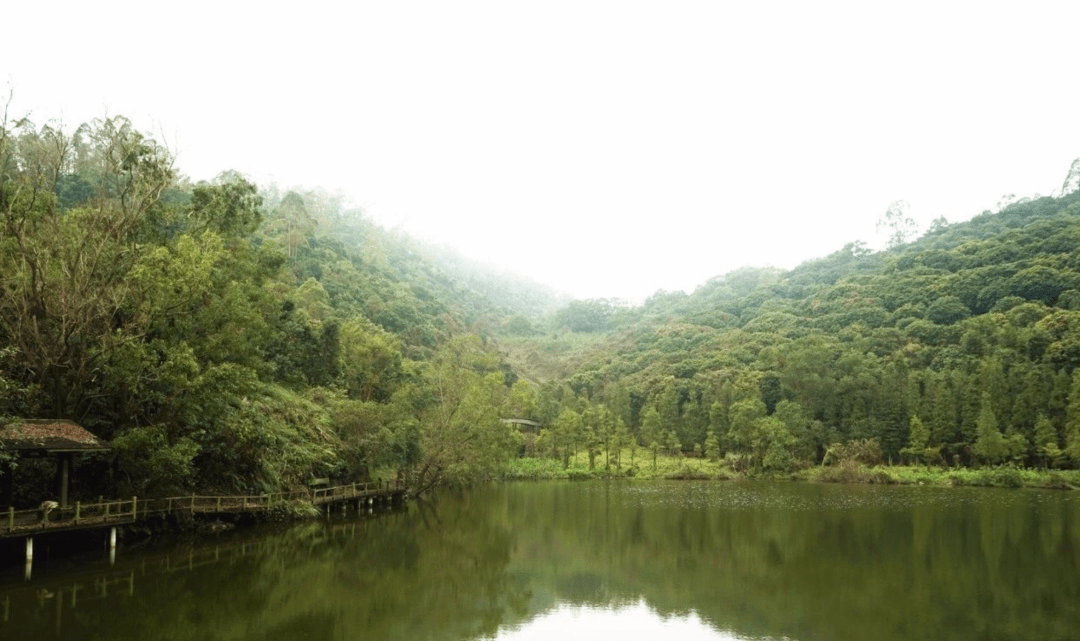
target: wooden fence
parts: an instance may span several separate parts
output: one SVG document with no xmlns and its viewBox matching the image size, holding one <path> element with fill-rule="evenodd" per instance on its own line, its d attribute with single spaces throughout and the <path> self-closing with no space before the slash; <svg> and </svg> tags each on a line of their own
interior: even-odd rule
<svg viewBox="0 0 1080 641">
<path fill-rule="evenodd" d="M 73 506 L 55 508 L 45 515 L 40 509 L 24 510 L 9 509 L 0 522 L 0 536 L 31 534 L 35 531 L 45 530 L 78 529 L 135 522 L 152 516 L 184 512 L 192 514 L 243 513 L 265 511 L 291 503 L 302 502 L 318 505 L 355 500 L 385 498 L 405 494 L 405 483 L 399 482 L 362 483 L 287 492 L 256 495 L 224 496 L 189 496 L 147 499 L 138 498 L 105 500 L 99 498 L 98 502 L 87 504 L 76 502 Z"/>
</svg>

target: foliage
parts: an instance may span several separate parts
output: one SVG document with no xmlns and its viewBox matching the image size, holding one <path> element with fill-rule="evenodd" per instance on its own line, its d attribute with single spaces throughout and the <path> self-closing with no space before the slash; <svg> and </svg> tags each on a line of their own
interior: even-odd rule
<svg viewBox="0 0 1080 641">
<path fill-rule="evenodd" d="M 195 480 L 194 460 L 199 452 L 199 445 L 189 438 L 170 439 L 163 425 L 134 428 L 126 431 L 111 442 L 127 492 L 139 496 L 151 496 L 174 495 L 187 492 L 194 486 Z"/>
<path fill-rule="evenodd" d="M 428 367 L 427 376 L 429 384 L 421 390 L 419 434 L 421 458 L 418 462 L 415 494 L 419 495 L 438 484 L 447 482 L 459 484 L 496 476 L 504 467 L 519 443 L 512 428 L 499 420 L 498 409 L 503 405 L 506 388 L 501 374 L 494 370 L 494 360 L 480 349 L 479 341 L 472 335 L 449 340 L 435 355 Z"/>
<path fill-rule="evenodd" d="M 860 241 L 790 270 L 745 267 L 711 279 L 692 293 L 659 291 L 637 308 L 613 299 L 570 301 L 504 274 L 500 276 L 374 224 L 336 195 L 318 189 L 258 187 L 234 171 L 195 186 L 177 176 L 169 150 L 119 117 L 88 122 L 72 133 L 22 120 L 0 125 L 0 415 L 71 417 L 116 444 L 116 487 L 144 494 L 203 487 L 278 489 L 302 484 L 311 475 L 361 479 L 386 471 L 410 478 L 418 491 L 503 475 L 522 449 L 565 472 L 607 475 L 787 474 L 813 464 L 823 476 L 859 477 L 863 466 L 900 461 L 951 466 L 1076 467 L 1080 462 L 1080 192 L 1021 201 L 956 225 L 940 219 L 918 240 L 900 201 L 884 217 L 888 251 L 872 252 Z M 502 418 L 530 418 L 543 426 L 526 438 Z"/>
<path fill-rule="evenodd" d="M 785 443 L 787 460 L 769 459 L 780 467 L 839 461 L 945 463 L 953 466 L 1004 463 L 1065 467 L 1080 465 L 1080 419 L 1074 421 L 1080 395 L 1068 385 L 1080 361 L 1080 324 L 1071 292 L 1080 291 L 1080 257 L 1075 230 L 1080 222 L 1080 192 L 1020 202 L 957 225 L 939 220 L 925 236 L 914 241 L 902 228 L 886 252 L 873 253 L 857 242 L 832 255 L 765 278 L 746 280 L 752 269 L 713 279 L 691 294 L 660 292 L 640 307 L 621 312 L 619 326 L 607 326 L 605 339 L 582 345 L 566 378 L 579 396 L 575 402 L 601 403 L 607 386 L 625 388 L 637 399 L 625 421 L 640 445 L 666 447 L 668 431 L 675 431 L 685 452 L 698 448 L 752 469 L 764 469 L 770 443 Z M 850 452 L 853 443 L 876 443 L 877 451 Z M 904 224 L 902 204 L 891 209 L 894 220 Z M 776 415 L 784 427 L 766 420 Z"/>
<path fill-rule="evenodd" d="M 536 391 L 517 387 L 511 405 L 504 400 L 515 375 L 499 362 L 483 328 L 498 326 L 501 313 L 418 258 L 411 240 L 386 232 L 341 206 L 341 199 L 318 190 L 262 191 L 235 171 L 196 186 L 176 176 L 168 150 L 121 117 L 93 121 L 70 133 L 50 124 L 38 128 L 26 119 L 0 125 L 0 415 L 71 417 L 115 444 L 115 490 L 143 495 L 203 488 L 275 490 L 299 486 L 312 475 L 362 479 L 376 469 L 418 470 L 422 484 L 492 475 L 519 441 L 499 419 L 502 411 L 538 412 Z"/>
</svg>

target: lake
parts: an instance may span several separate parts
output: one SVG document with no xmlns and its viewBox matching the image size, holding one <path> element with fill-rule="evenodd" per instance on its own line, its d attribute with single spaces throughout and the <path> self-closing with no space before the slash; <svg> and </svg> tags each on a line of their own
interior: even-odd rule
<svg viewBox="0 0 1080 641">
<path fill-rule="evenodd" d="M 22 565 L 4 567 L 0 576 L 0 639 L 340 640 L 365 639 L 449 640 L 614 639 L 963 640 L 1080 638 L 1080 492 L 739 482 L 592 482 L 506 483 L 443 493 L 400 511 L 369 516 L 337 515 L 320 521 L 242 528 L 214 535 L 121 547 L 112 566 L 103 551 L 53 559 L 41 537 L 36 543 L 32 581 L 24 582 Z"/>
</svg>

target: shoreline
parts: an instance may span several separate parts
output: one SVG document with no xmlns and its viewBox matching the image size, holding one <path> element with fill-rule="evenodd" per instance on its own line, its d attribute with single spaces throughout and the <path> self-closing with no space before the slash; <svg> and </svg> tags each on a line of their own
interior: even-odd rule
<svg viewBox="0 0 1080 641">
<path fill-rule="evenodd" d="M 644 480 L 773 480 L 818 483 L 898 485 L 929 485 L 943 487 L 991 487 L 1066 490 L 1080 489 L 1080 470 L 1033 469 L 1004 465 L 975 468 L 953 468 L 926 466 L 880 465 L 871 466 L 859 463 L 845 462 L 836 465 L 811 467 L 791 472 L 749 472 L 736 471 L 721 463 L 704 459 L 667 457 L 655 465 L 650 461 L 620 468 L 598 465 L 592 468 L 582 461 L 572 461 L 569 467 L 563 469 L 562 462 L 552 459 L 517 459 L 502 480 L 592 480 L 615 479 Z"/>
</svg>

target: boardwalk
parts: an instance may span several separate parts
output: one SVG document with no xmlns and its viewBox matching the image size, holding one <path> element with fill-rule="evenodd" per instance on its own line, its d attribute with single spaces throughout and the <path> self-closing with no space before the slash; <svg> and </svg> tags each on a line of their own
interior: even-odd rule
<svg viewBox="0 0 1080 641">
<path fill-rule="evenodd" d="M 65 508 L 55 508 L 43 522 L 41 510 L 8 510 L 0 522 L 0 538 L 38 535 L 42 533 L 90 529 L 137 523 L 147 519 L 175 514 L 254 514 L 281 508 L 293 504 L 304 504 L 320 506 L 342 503 L 373 504 L 405 501 L 406 488 L 403 482 L 387 483 L 380 482 L 337 486 L 293 492 L 244 496 L 192 496 L 149 499 L 137 498 L 110 500 L 84 505 L 79 502 Z"/>
</svg>

